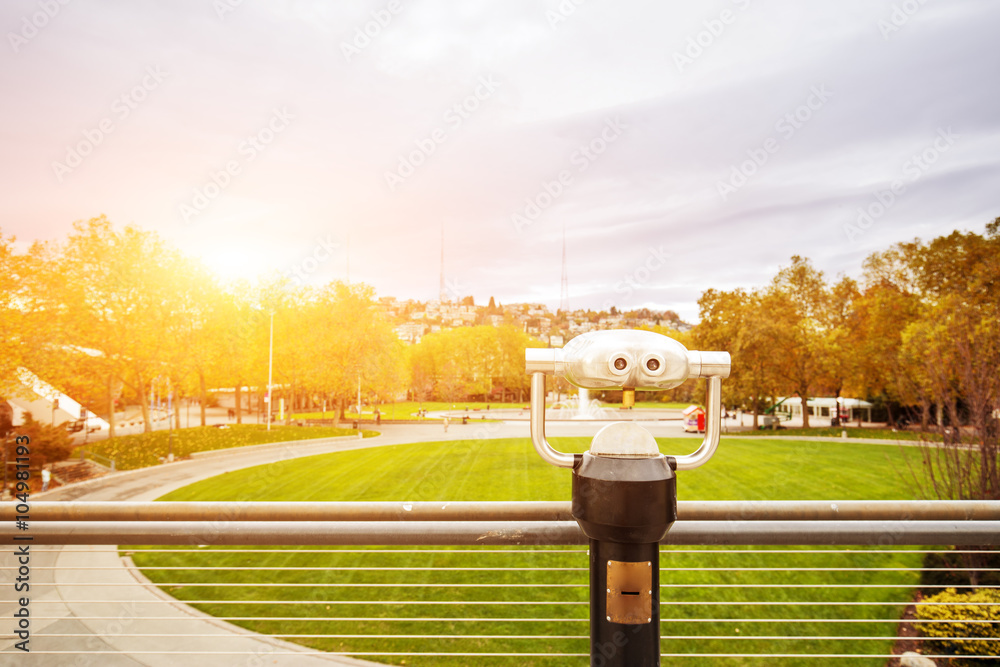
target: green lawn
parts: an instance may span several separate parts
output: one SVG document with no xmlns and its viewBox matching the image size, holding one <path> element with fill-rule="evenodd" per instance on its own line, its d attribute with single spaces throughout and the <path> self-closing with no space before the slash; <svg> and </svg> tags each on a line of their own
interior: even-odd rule
<svg viewBox="0 0 1000 667">
<path fill-rule="evenodd" d="M 248 548 L 203 548 L 191 553 L 135 549 L 134 559 L 154 582 L 180 584 L 164 588 L 180 600 L 216 600 L 197 607 L 219 617 L 276 616 L 296 618 L 288 621 L 234 621 L 252 630 L 278 634 L 570 635 L 571 639 L 517 639 L 299 638 L 300 643 L 328 651 L 372 651 L 587 652 L 587 558 L 585 548 L 516 548 L 350 549 L 302 547 L 254 553 Z M 919 580 L 920 554 L 904 551 L 857 553 L 806 548 L 744 549 L 664 548 L 661 555 L 664 653 L 889 653 L 895 623 L 830 623 L 832 619 L 897 619 Z M 525 439 L 410 444 L 331 454 L 271 464 L 265 477 L 255 468 L 230 473 L 177 490 L 160 500 L 409 500 L 569 500 L 570 472 L 544 464 Z M 853 444 L 762 439 L 752 441 L 726 440 L 707 467 L 679 474 L 679 499 L 911 499 L 903 458 L 917 452 Z M 583 665 L 584 658 L 516 658 L 368 657 L 372 660 L 404 665 Z M 664 665 L 816 665 L 815 659 L 691 658 L 665 658 Z M 552 619 L 544 621 L 381 621 L 380 618 Z M 698 444 L 690 439 L 664 439 L 661 450 L 684 454 Z M 903 571 L 798 572 L 792 568 L 889 568 Z M 587 439 L 555 439 L 563 451 L 582 451 L 590 443 Z M 809 636 L 885 637 L 876 641 L 813 640 Z M 253 588 L 253 581 L 308 585 L 284 588 Z M 455 587 L 451 584 L 508 583 L 504 588 Z M 351 601 L 394 600 L 396 605 L 342 604 Z M 853 659 L 843 664 L 885 665 L 880 659 Z M 528 601 L 532 604 L 482 605 L 483 600 Z M 412 604 L 436 600 L 468 601 L 468 605 Z M 168 566 L 223 568 L 218 570 L 157 570 Z M 833 588 L 876 583 L 900 588 Z M 186 585 L 248 582 L 248 587 Z M 309 605 L 265 604 L 279 600 L 301 600 Z M 810 619 L 816 622 L 769 622 L 765 619 Z M 277 568 L 269 571 L 235 570 L 237 566 Z M 454 568 L 414 572 L 387 568 Z M 253 601 L 264 604 L 226 604 L 227 600 Z M 777 635 L 804 639 L 752 639 Z M 815 606 L 783 604 L 794 601 L 819 603 Z M 693 634 L 706 639 L 669 639 Z M 838 602 L 879 604 L 834 606 Z M 710 638 L 738 635 L 739 641 Z M 513 568 L 559 568 L 555 570 L 517 570 Z M 394 586 L 419 581 L 426 586 Z M 720 607 L 722 601 L 747 604 Z"/>
<path fill-rule="evenodd" d="M 942 436 L 937 433 L 926 433 L 904 430 L 895 430 L 887 428 L 830 427 L 794 428 L 784 427 L 778 430 L 764 430 L 741 432 L 741 435 L 768 437 L 776 436 L 783 437 L 819 436 L 824 437 L 842 437 L 842 432 L 846 429 L 848 438 L 863 438 L 916 441 L 942 441 Z"/>
<path fill-rule="evenodd" d="M 272 426 L 269 432 L 264 425 L 249 424 L 237 425 L 233 424 L 222 428 L 208 426 L 131 435 L 119 436 L 112 440 L 103 440 L 87 444 L 85 450 L 114 461 L 117 470 L 128 470 L 156 465 L 172 451 L 175 458 L 184 458 L 192 453 L 276 442 L 356 435 L 358 430 L 344 428 L 318 427 Z M 378 435 L 376 431 L 363 431 L 364 438 Z M 74 450 L 73 456 L 79 456 L 79 447 Z"/>
</svg>

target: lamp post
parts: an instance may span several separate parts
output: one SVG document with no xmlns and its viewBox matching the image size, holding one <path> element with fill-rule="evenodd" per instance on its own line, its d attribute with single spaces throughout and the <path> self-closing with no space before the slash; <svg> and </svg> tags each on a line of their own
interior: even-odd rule
<svg viewBox="0 0 1000 667">
<path fill-rule="evenodd" d="M 273 355 L 273 310 L 270 314 L 269 351 L 268 377 L 267 394 L 267 422 L 266 430 L 270 432 L 271 419 L 272 385 Z"/>
</svg>

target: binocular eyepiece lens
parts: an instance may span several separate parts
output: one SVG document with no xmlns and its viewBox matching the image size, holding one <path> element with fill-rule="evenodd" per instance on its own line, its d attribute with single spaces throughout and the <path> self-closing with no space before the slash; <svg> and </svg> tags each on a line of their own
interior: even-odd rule
<svg viewBox="0 0 1000 667">
<path fill-rule="evenodd" d="M 625 370 L 628 365 L 628 363 L 626 359 L 622 357 L 619 357 L 614 360 L 614 366 L 617 370 L 621 371 Z"/>
<path fill-rule="evenodd" d="M 653 358 L 646 361 L 646 366 L 649 371 L 653 372 L 657 371 L 660 367 L 660 360 Z"/>
</svg>

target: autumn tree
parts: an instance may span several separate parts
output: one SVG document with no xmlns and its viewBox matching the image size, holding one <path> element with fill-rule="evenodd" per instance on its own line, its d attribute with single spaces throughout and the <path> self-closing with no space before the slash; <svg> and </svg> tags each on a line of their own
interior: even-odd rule
<svg viewBox="0 0 1000 667">
<path fill-rule="evenodd" d="M 761 291 L 732 290 L 727 292 L 710 289 L 703 293 L 699 301 L 700 321 L 693 331 L 694 340 L 700 349 L 729 351 L 732 359 L 732 369 L 730 379 L 723 383 L 723 401 L 727 404 L 748 406 L 753 413 L 753 427 L 757 429 L 759 412 L 767 397 L 774 396 L 778 383 L 778 357 L 781 351 L 770 310 L 780 297 Z"/>
<path fill-rule="evenodd" d="M 1000 429 L 995 415 L 1000 407 L 1000 311 L 1000 229 L 995 221 L 987 229 L 987 235 L 957 232 L 925 243 L 914 242 L 901 248 L 912 274 L 920 300 L 919 316 L 903 332 L 902 355 L 906 371 L 914 377 L 915 391 L 921 404 L 934 404 L 938 413 L 938 426 L 947 441 L 958 443 L 961 423 L 969 423 L 974 448 L 947 447 L 935 452 L 925 451 L 925 469 L 938 496 L 959 499 L 1000 499 Z"/>
<path fill-rule="evenodd" d="M 530 379 L 524 371 L 524 351 L 527 347 L 544 346 L 541 342 L 533 339 L 516 327 L 505 325 L 499 327 L 485 326 L 455 328 L 426 335 L 414 349 L 411 358 L 411 371 L 414 391 L 420 399 L 433 398 L 440 400 L 462 400 L 472 396 L 489 397 L 498 385 L 505 392 L 516 392 L 522 397 Z"/>
<path fill-rule="evenodd" d="M 337 281 L 324 286 L 309 296 L 303 308 L 311 331 L 303 343 L 313 368 L 306 381 L 315 390 L 332 397 L 338 408 L 338 416 L 357 390 L 359 379 L 365 393 L 374 396 L 394 396 L 406 388 L 408 381 L 402 346 L 390 324 L 385 320 L 375 298 L 374 290 L 369 286 L 357 283 L 350 284 Z"/>
<path fill-rule="evenodd" d="M 267 345 L 270 316 L 267 307 L 261 301 L 259 288 L 247 281 L 239 281 L 228 286 L 216 301 L 207 324 L 208 331 L 214 335 L 214 349 L 210 353 L 214 361 L 208 374 L 216 386 L 234 387 L 235 415 L 237 423 L 242 423 L 245 388 L 254 383 L 266 385 L 267 363 Z"/>
<path fill-rule="evenodd" d="M 825 357 L 828 353 L 826 323 L 824 319 L 824 303 L 828 296 L 823 274 L 812 266 L 808 259 L 793 255 L 791 265 L 780 270 L 773 280 L 768 292 L 768 315 L 771 319 L 778 351 L 774 358 L 778 375 L 779 390 L 798 396 L 801 400 L 803 427 L 809 428 L 809 410 L 807 404 L 812 392 L 819 388 L 825 378 Z"/>
<path fill-rule="evenodd" d="M 912 373 L 905 370 L 902 354 L 903 331 L 919 317 L 920 303 L 910 274 L 897 250 L 882 252 L 867 257 L 860 293 L 855 300 L 855 321 L 853 345 L 856 362 L 852 369 L 851 383 L 860 395 L 881 397 L 888 402 L 896 402 L 902 405 L 913 405 L 921 400 Z M 928 424 L 930 403 L 925 400 L 921 408 L 921 419 L 924 429 Z"/>
<path fill-rule="evenodd" d="M 23 258 L 16 253 L 13 246 L 14 238 L 5 236 L 0 230 L 0 393 L 6 393 L 15 387 L 17 369 L 23 362 L 24 349 L 31 340 L 24 337 L 25 324 L 22 309 L 19 305 L 21 291 L 25 283 L 25 272 L 27 268 Z"/>
<path fill-rule="evenodd" d="M 41 468 L 47 465 L 65 460 L 71 454 L 73 447 L 69 433 L 64 428 L 36 421 L 31 413 L 25 413 L 24 422 L 21 426 L 16 427 L 15 431 L 18 436 L 25 436 L 29 439 L 31 450 L 30 464 L 32 468 Z"/>
<path fill-rule="evenodd" d="M 178 400 L 182 395 L 199 397 L 201 426 L 206 426 L 206 407 L 208 396 L 206 379 L 219 361 L 218 348 L 215 344 L 215 338 L 223 333 L 212 325 L 218 322 L 214 315 L 220 299 L 220 288 L 211 273 L 200 263 L 184 257 L 182 270 L 170 276 L 171 288 L 175 293 L 174 304 L 176 310 L 173 317 L 169 318 L 168 327 L 163 333 L 169 342 L 165 359 L 177 407 L 174 412 L 175 427 L 180 428 L 180 412 Z"/>
<path fill-rule="evenodd" d="M 115 390 L 119 381 L 130 390 L 140 406 L 146 430 L 152 430 L 148 392 L 151 381 L 168 370 L 165 361 L 170 340 L 164 334 L 179 315 L 178 294 L 173 288 L 171 277 L 185 270 L 185 261 L 179 252 L 165 243 L 155 234 L 129 226 L 117 232 L 105 216 L 78 223 L 47 273 L 52 277 L 48 314 L 59 319 L 65 340 L 59 342 L 90 351 L 106 382 L 109 420 L 113 425 Z"/>
</svg>

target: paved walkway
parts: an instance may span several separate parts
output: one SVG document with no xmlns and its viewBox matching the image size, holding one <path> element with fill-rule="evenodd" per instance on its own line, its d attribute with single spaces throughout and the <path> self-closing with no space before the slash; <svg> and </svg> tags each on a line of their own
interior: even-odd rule
<svg viewBox="0 0 1000 667">
<path fill-rule="evenodd" d="M 31 655 L 13 650 L 14 638 L 0 625 L 0 665 L 148 667 L 240 665 L 368 665 L 372 663 L 322 654 L 294 644 L 266 638 L 203 614 L 145 584 L 111 546 L 72 546 L 64 547 L 36 547 L 31 550 Z M 32 500 L 150 501 L 174 489 L 233 470 L 317 454 L 392 444 L 404 439 L 384 436 L 370 439 L 340 438 L 236 449 L 146 469 L 123 472 L 33 496 Z M 0 569 L 0 584 L 6 594 L 0 602 L 0 618 L 13 619 L 13 571 Z M 192 651 L 192 655 L 166 655 L 157 651 Z M 210 655 L 222 651 L 239 655 Z M 5 557 L 4 566 L 14 561 Z"/>
</svg>

